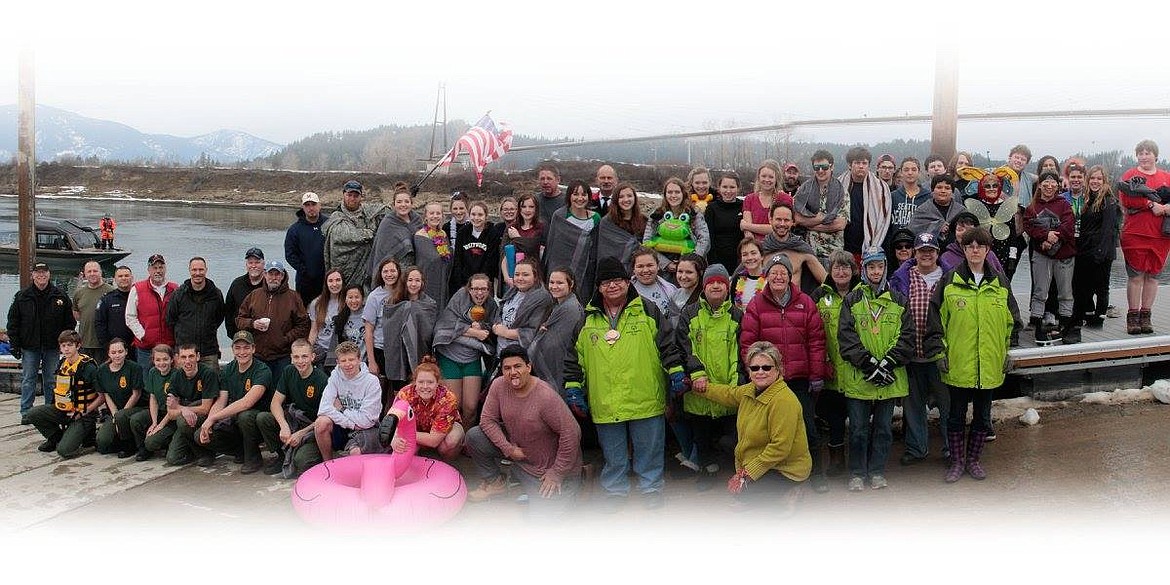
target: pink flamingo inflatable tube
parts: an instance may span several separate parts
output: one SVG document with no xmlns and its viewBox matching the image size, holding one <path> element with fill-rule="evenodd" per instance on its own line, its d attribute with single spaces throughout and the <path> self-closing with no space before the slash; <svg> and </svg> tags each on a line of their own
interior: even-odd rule
<svg viewBox="0 0 1170 585">
<path fill-rule="evenodd" d="M 458 471 L 446 463 L 417 456 L 416 427 L 414 412 L 404 400 L 396 400 L 388 416 L 398 416 L 397 436 L 407 442 L 407 452 L 387 454 L 365 454 L 334 459 L 317 465 L 302 474 L 294 486 L 291 497 L 294 508 L 306 522 L 316 525 L 342 527 L 366 527 L 378 524 L 418 526 L 441 523 L 451 518 L 462 508 L 467 496 L 466 485 Z"/>
</svg>

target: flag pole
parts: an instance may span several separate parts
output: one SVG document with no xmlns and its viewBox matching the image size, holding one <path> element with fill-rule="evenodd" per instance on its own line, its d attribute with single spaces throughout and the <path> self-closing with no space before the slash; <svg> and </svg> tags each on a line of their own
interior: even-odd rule
<svg viewBox="0 0 1170 585">
<path fill-rule="evenodd" d="M 440 166 L 437 162 L 420 180 L 411 187 L 410 191 L 412 196 L 418 193 L 421 186 L 435 171 Z M 440 159 L 440 162 L 448 156 L 458 147 L 458 142 L 457 145 L 445 154 L 443 158 Z M 488 110 L 484 116 L 489 116 L 492 110 Z M 455 162 L 453 156 L 451 163 Z"/>
</svg>

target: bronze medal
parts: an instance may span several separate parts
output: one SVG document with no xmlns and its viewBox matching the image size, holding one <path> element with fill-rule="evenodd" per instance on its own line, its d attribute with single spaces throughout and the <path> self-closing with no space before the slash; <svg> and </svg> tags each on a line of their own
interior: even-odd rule
<svg viewBox="0 0 1170 585">
<path fill-rule="evenodd" d="M 872 334 L 877 335 L 880 333 L 880 328 L 878 322 L 875 320 L 870 330 Z"/>
<path fill-rule="evenodd" d="M 606 342 L 612 345 L 620 338 L 620 333 L 615 329 L 610 329 L 605 333 L 604 338 Z"/>
</svg>

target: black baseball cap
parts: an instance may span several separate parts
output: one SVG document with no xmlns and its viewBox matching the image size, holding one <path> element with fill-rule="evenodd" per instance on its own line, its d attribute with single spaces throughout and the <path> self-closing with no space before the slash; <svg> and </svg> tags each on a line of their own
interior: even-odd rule
<svg viewBox="0 0 1170 585">
<path fill-rule="evenodd" d="M 32 267 L 32 271 L 49 271 L 49 268 L 47 264 L 43 262 L 36 262 Z"/>
<path fill-rule="evenodd" d="M 362 195 L 363 191 L 363 187 L 361 183 L 355 180 L 350 180 L 344 184 L 343 189 L 343 193 L 350 192 L 356 192 Z"/>
<path fill-rule="evenodd" d="M 263 251 L 257 247 L 252 247 L 246 251 L 244 256 L 245 260 L 251 258 L 255 258 L 260 260 L 264 260 L 265 258 Z"/>
</svg>

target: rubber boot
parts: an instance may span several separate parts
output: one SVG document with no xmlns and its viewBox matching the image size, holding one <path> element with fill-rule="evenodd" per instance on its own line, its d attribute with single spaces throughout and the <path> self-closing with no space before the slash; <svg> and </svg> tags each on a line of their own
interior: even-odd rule
<svg viewBox="0 0 1170 585">
<path fill-rule="evenodd" d="M 1142 330 L 1140 323 L 1139 310 L 1129 310 L 1127 313 L 1127 333 L 1131 335 L 1141 334 Z"/>
<path fill-rule="evenodd" d="M 1140 333 L 1144 334 L 1153 333 L 1151 309 L 1139 309 L 1139 321 Z"/>
<path fill-rule="evenodd" d="M 1076 323 L 1072 317 L 1061 317 L 1061 337 L 1063 345 L 1075 344 L 1081 342 L 1081 327 Z"/>
<path fill-rule="evenodd" d="M 829 491 L 829 484 L 826 476 L 827 464 L 827 459 L 826 448 L 823 446 L 819 446 L 811 450 L 812 460 L 812 468 L 810 478 L 810 484 L 815 493 L 825 493 Z"/>
<path fill-rule="evenodd" d="M 844 473 L 846 466 L 846 450 L 845 445 L 829 445 L 829 466 L 826 474 L 830 477 L 836 477 L 840 476 Z"/>
<path fill-rule="evenodd" d="M 981 453 L 986 442 L 987 433 L 983 431 L 979 431 L 971 430 L 968 436 L 966 455 L 967 460 L 966 465 L 966 470 L 973 479 L 982 480 L 987 477 L 986 472 L 980 463 Z"/>
<path fill-rule="evenodd" d="M 945 477 L 946 483 L 953 483 L 958 481 L 962 476 L 964 469 L 964 434 L 962 430 L 954 431 L 949 430 L 947 434 L 947 440 L 948 446 L 951 456 L 951 462 Z"/>
</svg>

